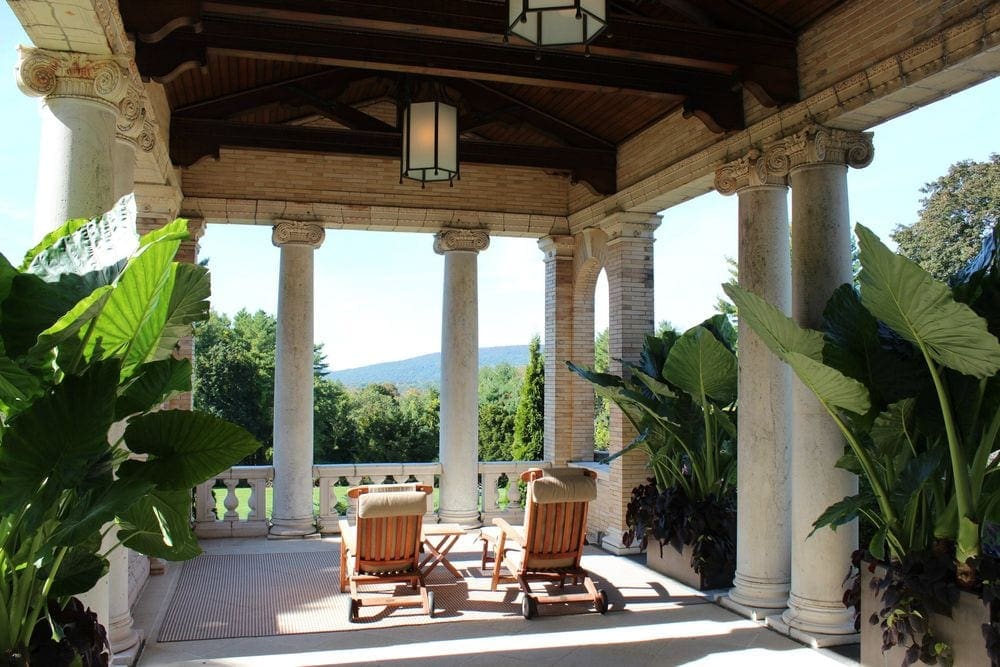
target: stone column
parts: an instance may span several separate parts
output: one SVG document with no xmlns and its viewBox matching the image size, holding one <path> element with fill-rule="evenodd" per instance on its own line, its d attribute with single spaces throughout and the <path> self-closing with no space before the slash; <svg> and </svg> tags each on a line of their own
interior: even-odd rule
<svg viewBox="0 0 1000 667">
<path fill-rule="evenodd" d="M 765 611 L 786 608 L 791 569 L 789 467 L 790 371 L 748 326 L 739 325 L 738 460 L 737 568 L 733 586 L 727 598 L 743 613 L 754 618 L 762 617 Z M 764 151 L 752 150 L 747 156 L 716 171 L 715 188 L 722 194 L 739 194 L 739 285 L 787 313 L 791 310 L 787 171 L 789 166 L 783 144 L 777 144 Z"/>
<path fill-rule="evenodd" d="M 440 481 L 439 516 L 442 522 L 458 523 L 467 527 L 479 526 L 478 469 L 478 315 L 477 254 L 489 246 L 489 237 L 486 232 L 469 230 L 445 230 L 435 236 L 434 251 L 445 256 L 442 323 L 439 456 L 442 466 Z"/>
<path fill-rule="evenodd" d="M 273 227 L 272 242 L 281 249 L 280 258 L 275 372 L 274 419 L 274 484 L 272 520 L 269 536 L 276 538 L 295 538 L 315 533 L 312 493 L 313 485 L 313 307 L 314 252 L 323 242 L 326 231 L 319 225 L 290 221 L 280 221 Z"/>
<path fill-rule="evenodd" d="M 611 216 L 600 224 L 607 235 L 606 268 L 609 290 L 609 372 L 621 376 L 624 371 L 622 361 L 638 363 L 646 334 L 654 332 L 653 234 L 660 223 L 660 217 L 646 213 L 623 212 Z M 609 492 L 611 505 L 608 515 L 607 533 L 601 542 L 604 548 L 619 554 L 637 550 L 637 545 L 627 549 L 620 540 L 625 529 L 625 512 L 634 487 L 644 483 L 650 474 L 645 453 L 634 451 L 611 462 Z M 609 452 L 614 453 L 630 443 L 638 434 L 616 405 L 612 405 L 609 433 Z"/>
<path fill-rule="evenodd" d="M 71 218 L 94 217 L 110 209 L 114 201 L 114 180 L 113 151 L 118 104 L 126 94 L 129 78 L 126 57 L 54 51 L 21 47 L 17 75 L 18 86 L 27 95 L 44 97 L 41 109 L 41 135 L 34 235 L 39 239 Z"/>
<path fill-rule="evenodd" d="M 857 477 L 834 467 L 846 447 L 842 435 L 812 393 L 795 378 L 793 382 L 793 408 L 791 466 L 792 476 L 792 557 L 791 588 L 788 605 L 782 619 L 791 629 L 813 637 L 853 635 L 853 614 L 841 604 L 851 554 L 858 546 L 857 522 L 842 526 L 835 531 L 825 528 L 809 536 L 814 521 L 830 505 L 858 492 Z M 847 167 L 866 167 L 873 159 L 872 135 L 813 126 L 787 140 L 792 191 L 792 316 L 800 326 L 821 329 L 823 310 L 835 288 L 852 281 L 847 180 Z"/>
<path fill-rule="evenodd" d="M 560 465 L 579 458 L 573 450 L 573 425 L 574 407 L 572 399 L 572 389 L 573 375 L 565 365 L 566 360 L 577 361 L 573 356 L 573 303 L 574 239 L 569 236 L 549 236 L 539 240 L 538 245 L 544 254 L 545 268 L 545 333 L 544 456 L 544 460 Z"/>
</svg>

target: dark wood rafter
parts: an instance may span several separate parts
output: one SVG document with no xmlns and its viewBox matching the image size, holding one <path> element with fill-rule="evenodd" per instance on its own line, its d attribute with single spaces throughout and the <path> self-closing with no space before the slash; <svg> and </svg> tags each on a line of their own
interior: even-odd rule
<svg viewBox="0 0 1000 667">
<path fill-rule="evenodd" d="M 172 122 L 170 152 L 172 161 L 179 166 L 189 166 L 205 156 L 218 156 L 221 147 L 268 149 L 399 158 L 401 149 L 401 135 L 396 132 L 381 132 L 304 127 L 291 125 L 265 125 L 227 121 L 187 118 L 178 118 Z M 613 194 L 616 190 L 616 151 L 570 147 L 529 146 L 467 140 L 462 140 L 458 146 L 461 162 L 534 167 L 569 172 L 574 180 L 585 181 L 599 194 Z"/>
<path fill-rule="evenodd" d="M 203 20 L 236 20 L 274 27 L 297 25 L 304 27 L 316 26 L 377 32 L 381 35 L 408 35 L 424 39 L 460 42 L 455 46 L 468 50 L 469 42 L 496 47 L 506 27 L 502 3 L 479 0 L 449 0 L 432 4 L 431 8 L 405 0 L 374 0 L 364 2 L 341 0 L 294 0 L 287 2 L 268 0 L 219 0 L 203 2 L 197 17 L 199 28 Z M 784 82 L 795 77 L 797 64 L 794 37 L 782 33 L 752 33 L 701 25 L 679 24 L 642 17 L 613 15 L 610 29 L 591 46 L 596 56 L 642 61 L 669 58 L 672 62 L 703 68 L 705 72 L 717 75 L 721 72 L 742 70 L 745 77 L 777 68 L 786 72 L 772 85 L 768 78 L 751 80 L 762 104 L 771 106 L 797 100 L 797 86 L 788 87 Z M 165 12 L 160 20 L 167 21 L 170 15 Z M 521 47 L 534 55 L 534 49 Z M 765 66 L 770 69 L 759 70 L 755 66 Z M 124 5 L 137 0 L 122 0 Z M 546 52 L 546 60 L 554 52 Z"/>
<path fill-rule="evenodd" d="M 298 85 L 293 85 L 288 88 L 303 99 L 307 105 L 317 110 L 320 114 L 329 119 L 339 123 L 350 129 L 370 131 L 395 131 L 395 127 L 369 115 L 358 109 L 333 99 L 326 99 Z"/>
</svg>

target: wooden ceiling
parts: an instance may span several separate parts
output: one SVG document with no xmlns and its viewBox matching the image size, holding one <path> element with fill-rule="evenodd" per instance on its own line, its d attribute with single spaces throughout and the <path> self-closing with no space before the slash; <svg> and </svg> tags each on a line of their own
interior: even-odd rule
<svg viewBox="0 0 1000 667">
<path fill-rule="evenodd" d="M 401 150 L 395 118 L 367 112 L 398 99 L 403 86 L 419 89 L 433 82 L 459 109 L 461 161 L 562 169 L 603 195 L 616 192 L 616 146 L 679 107 L 719 133 L 743 129 L 743 88 L 768 107 L 798 101 L 796 35 L 842 0 L 609 0 L 607 30 L 590 46 L 540 50 L 513 37 L 505 44 L 506 7 L 503 0 L 157 0 L 119 0 L 126 29 L 136 37 L 136 62 L 143 77 L 164 83 L 172 110 L 170 151 L 173 162 L 184 167 L 225 147 L 266 148 L 395 157 Z M 317 117 L 328 119 L 327 128 L 306 124 Z"/>
</svg>

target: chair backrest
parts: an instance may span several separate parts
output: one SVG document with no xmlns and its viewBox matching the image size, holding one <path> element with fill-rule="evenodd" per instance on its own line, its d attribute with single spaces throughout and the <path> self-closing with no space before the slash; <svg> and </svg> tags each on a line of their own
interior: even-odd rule
<svg viewBox="0 0 1000 667">
<path fill-rule="evenodd" d="M 528 485 L 524 527 L 526 544 L 521 566 L 522 573 L 537 570 L 578 567 L 582 553 L 586 532 L 589 502 L 596 497 L 596 474 L 592 471 L 580 468 L 554 468 L 546 470 L 533 469 L 523 473 L 521 477 Z"/>
<path fill-rule="evenodd" d="M 382 574 L 417 571 L 423 518 L 426 509 L 427 497 L 433 489 L 426 485 L 406 485 L 410 488 L 381 488 L 357 487 L 348 492 L 349 497 L 358 498 L 358 513 L 355 543 L 355 572 L 367 574 Z"/>
</svg>

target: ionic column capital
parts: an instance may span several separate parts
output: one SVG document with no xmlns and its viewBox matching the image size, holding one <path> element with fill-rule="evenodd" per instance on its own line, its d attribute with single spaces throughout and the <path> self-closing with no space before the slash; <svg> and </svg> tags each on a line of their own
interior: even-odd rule
<svg viewBox="0 0 1000 667">
<path fill-rule="evenodd" d="M 127 56 L 99 55 L 73 52 L 51 51 L 37 48 L 19 47 L 19 60 L 16 70 L 16 82 L 22 92 L 30 96 L 51 98 L 72 98 L 93 101 L 117 108 L 119 103 L 127 94 L 130 80 Z"/>
<path fill-rule="evenodd" d="M 714 185 L 719 194 L 730 195 L 748 187 L 772 186 L 777 187 L 786 187 L 790 163 L 787 142 L 780 141 L 767 146 L 763 149 L 752 148 L 744 157 L 727 164 L 716 171 Z"/>
<path fill-rule="evenodd" d="M 831 164 L 844 165 L 855 168 L 863 168 L 871 164 L 874 156 L 873 133 L 852 131 L 830 128 L 813 124 L 783 141 L 789 158 L 791 169 L 817 164 Z"/>
<path fill-rule="evenodd" d="M 546 262 L 556 260 L 572 260 L 574 255 L 575 245 L 575 239 L 571 236 L 549 236 L 539 239 L 538 244 L 539 249 L 544 253 L 544 258 Z"/>
<path fill-rule="evenodd" d="M 321 246 L 325 238 L 325 230 L 321 225 L 297 221 L 276 221 L 272 233 L 272 243 L 279 248 L 288 245 L 308 245 L 315 249 Z"/>
<path fill-rule="evenodd" d="M 155 125 L 151 120 L 151 115 L 147 110 L 147 98 L 141 88 L 132 83 L 128 86 L 124 95 L 117 105 L 116 130 L 116 139 L 148 152 L 154 148 L 156 141 Z"/>
<path fill-rule="evenodd" d="M 433 247 L 435 253 L 443 255 L 448 252 L 455 251 L 473 252 L 477 253 L 488 248 L 490 240 L 487 232 L 478 230 L 454 229 L 450 230 L 444 230 L 435 234 Z"/>
<path fill-rule="evenodd" d="M 662 219 L 659 215 L 641 212 L 620 211 L 609 215 L 597 225 L 607 236 L 609 244 L 628 239 L 645 239 L 652 240 L 655 231 L 661 223 Z"/>
</svg>

